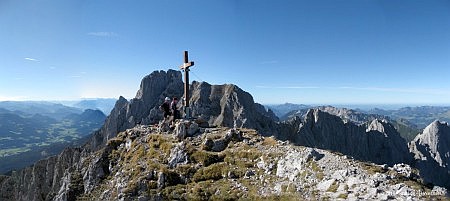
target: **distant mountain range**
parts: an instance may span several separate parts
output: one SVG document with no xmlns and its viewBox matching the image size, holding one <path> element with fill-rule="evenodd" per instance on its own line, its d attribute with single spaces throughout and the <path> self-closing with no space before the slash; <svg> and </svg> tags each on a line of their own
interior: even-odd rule
<svg viewBox="0 0 450 201">
<path fill-rule="evenodd" d="M 0 103 L 0 108 L 7 112 L 12 112 L 23 116 L 39 114 L 58 120 L 60 120 L 69 114 L 75 113 L 76 114 L 81 114 L 84 110 L 80 108 L 71 107 L 61 104 L 56 104 L 51 102 L 39 101 L 4 101 Z"/>
<path fill-rule="evenodd" d="M 50 101 L 53 103 L 58 103 L 62 104 L 66 106 L 82 109 L 82 110 L 89 109 L 96 109 L 101 110 L 104 114 L 108 115 L 111 111 L 116 103 L 117 99 L 111 98 L 96 98 L 94 99 L 84 99 L 76 101 Z"/>
<path fill-rule="evenodd" d="M 428 125 L 436 120 L 450 122 L 450 107 L 442 106 L 421 106 L 417 107 L 404 107 L 397 110 L 387 110 L 376 108 L 366 111 L 367 113 L 378 114 L 388 116 L 394 119 L 401 119 L 406 120 L 411 123 L 416 125 L 422 129 Z"/>
<path fill-rule="evenodd" d="M 300 117 L 304 117 L 310 108 L 318 108 L 329 111 L 333 114 L 352 121 L 358 123 L 364 122 L 368 120 L 377 119 L 388 119 L 390 123 L 394 126 L 405 140 L 410 141 L 427 126 L 436 120 L 450 122 L 450 107 L 446 106 L 427 106 L 405 107 L 397 109 L 392 109 L 388 110 L 376 108 L 366 110 L 358 109 L 347 109 L 343 108 L 339 109 L 329 109 L 335 107 L 319 106 L 311 106 L 300 104 L 284 103 L 286 104 L 274 105 L 266 105 L 266 107 L 270 109 L 279 117 L 280 121 L 286 121 L 296 116 Z"/>
<path fill-rule="evenodd" d="M 266 107 L 270 109 L 280 118 L 292 111 L 298 110 L 311 108 L 312 106 L 301 104 L 285 103 L 283 104 L 278 104 L 266 105 Z"/>
<path fill-rule="evenodd" d="M 0 173 L 4 173 L 11 170 L 21 168 L 29 165 L 42 158 L 59 153 L 63 149 L 68 146 L 79 145 L 84 143 L 84 138 L 99 128 L 103 124 L 106 117 L 102 111 L 89 109 L 83 110 L 81 109 L 48 102 L 0 102 L 0 165 Z"/>
</svg>

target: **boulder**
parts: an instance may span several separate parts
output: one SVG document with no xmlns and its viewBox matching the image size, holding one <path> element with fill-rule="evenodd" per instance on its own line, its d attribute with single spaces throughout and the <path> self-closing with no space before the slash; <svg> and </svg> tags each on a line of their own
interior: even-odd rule
<svg viewBox="0 0 450 201">
<path fill-rule="evenodd" d="M 187 136 L 191 137 L 198 133 L 199 131 L 199 125 L 197 123 L 193 122 L 191 122 L 187 130 Z"/>
<path fill-rule="evenodd" d="M 174 132 L 175 137 L 180 141 L 181 141 L 186 138 L 187 132 L 186 128 L 186 124 L 184 122 L 180 122 L 176 124 Z"/>
<path fill-rule="evenodd" d="M 188 157 L 186 149 L 186 144 L 183 142 L 179 142 L 175 147 L 171 149 L 170 155 L 168 161 L 169 168 L 174 168 L 179 164 L 187 164 L 188 160 Z"/>
<path fill-rule="evenodd" d="M 243 137 L 241 132 L 237 131 L 234 129 L 229 129 L 222 137 L 218 139 L 214 139 L 214 140 L 207 137 L 205 139 L 202 146 L 204 150 L 218 152 L 222 151 L 228 146 L 229 142 L 233 141 L 238 142 L 243 140 Z"/>
</svg>

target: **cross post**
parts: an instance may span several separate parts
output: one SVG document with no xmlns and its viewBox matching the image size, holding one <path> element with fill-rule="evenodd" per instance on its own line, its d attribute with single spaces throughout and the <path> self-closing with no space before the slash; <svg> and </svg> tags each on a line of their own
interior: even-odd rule
<svg viewBox="0 0 450 201">
<path fill-rule="evenodd" d="M 180 66 L 180 69 L 184 70 L 184 78 L 185 76 L 184 83 L 184 98 L 185 114 L 185 118 L 188 119 L 190 118 L 189 99 L 190 99 L 189 92 L 189 73 L 190 69 L 188 69 L 192 66 L 194 66 L 194 62 L 193 61 L 189 62 L 188 55 L 188 51 L 184 51 L 184 61 L 183 65 Z"/>
</svg>

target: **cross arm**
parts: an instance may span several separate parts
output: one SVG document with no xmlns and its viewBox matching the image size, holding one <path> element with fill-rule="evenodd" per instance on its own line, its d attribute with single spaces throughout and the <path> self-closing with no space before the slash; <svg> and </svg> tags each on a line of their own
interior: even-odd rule
<svg viewBox="0 0 450 201">
<path fill-rule="evenodd" d="M 194 66 L 194 62 L 187 62 L 189 63 L 185 63 L 179 67 L 181 68 L 179 69 L 184 69 L 188 68 L 192 66 Z"/>
</svg>

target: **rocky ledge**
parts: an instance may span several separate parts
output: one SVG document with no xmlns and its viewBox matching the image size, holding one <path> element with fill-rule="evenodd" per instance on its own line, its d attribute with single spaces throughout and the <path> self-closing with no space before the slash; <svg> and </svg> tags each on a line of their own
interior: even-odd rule
<svg viewBox="0 0 450 201">
<path fill-rule="evenodd" d="M 444 199 L 447 192 L 445 188 L 424 186 L 416 170 L 405 164 L 396 164 L 392 167 L 363 162 L 341 154 L 320 149 L 293 145 L 287 142 L 278 141 L 272 137 L 264 137 L 251 129 L 232 129 L 224 127 L 214 128 L 201 128 L 193 122 L 179 122 L 173 131 L 163 131 L 155 126 L 137 126 L 120 133 L 114 138 L 108 141 L 107 146 L 84 160 L 85 164 L 67 174 L 66 189 L 62 188 L 56 198 L 67 199 L 68 192 L 79 192 L 74 198 L 82 200 L 195 200 L 218 200 L 259 199 L 268 200 L 281 199 L 285 200 L 312 199 L 344 199 L 355 200 L 364 199 L 375 200 L 394 199 L 403 200 Z M 104 169 L 93 171 L 101 160 Z M 81 178 L 75 175 L 86 175 Z M 91 174 L 85 171 L 91 169 Z"/>
</svg>

